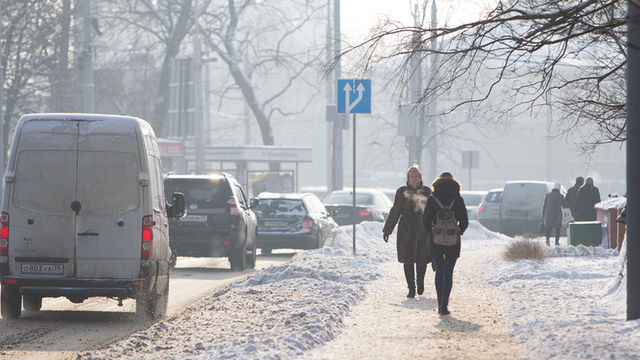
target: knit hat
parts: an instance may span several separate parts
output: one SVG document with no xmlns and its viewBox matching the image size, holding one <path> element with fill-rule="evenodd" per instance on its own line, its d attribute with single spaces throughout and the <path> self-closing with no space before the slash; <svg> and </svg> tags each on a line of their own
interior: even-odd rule
<svg viewBox="0 0 640 360">
<path fill-rule="evenodd" d="M 561 184 L 557 182 L 554 184 L 554 189 L 560 190 L 561 188 Z"/>
<path fill-rule="evenodd" d="M 422 175 L 419 169 L 419 165 L 415 164 L 414 164 L 408 168 L 407 173 L 407 180 L 408 182 L 410 173 L 415 172 L 417 172 L 421 182 L 422 180 Z"/>
</svg>

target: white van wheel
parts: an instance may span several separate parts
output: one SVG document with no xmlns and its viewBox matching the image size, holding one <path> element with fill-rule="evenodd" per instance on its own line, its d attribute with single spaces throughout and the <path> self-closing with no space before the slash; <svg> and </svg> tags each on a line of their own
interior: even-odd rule
<svg viewBox="0 0 640 360">
<path fill-rule="evenodd" d="M 23 305 L 25 310 L 30 311 L 40 311 L 40 310 L 42 306 L 42 296 L 24 295 L 23 298 Z"/>
<path fill-rule="evenodd" d="M 0 288 L 0 306 L 2 317 L 6 319 L 16 319 L 20 317 L 21 313 L 21 307 L 22 297 L 17 289 L 8 289 L 5 287 Z"/>
<path fill-rule="evenodd" d="M 169 286 L 167 285 L 165 289 L 162 293 L 156 293 L 147 291 L 143 291 L 136 297 L 136 313 L 139 317 L 143 317 L 149 319 L 157 319 L 165 315 L 167 307 Z"/>
</svg>

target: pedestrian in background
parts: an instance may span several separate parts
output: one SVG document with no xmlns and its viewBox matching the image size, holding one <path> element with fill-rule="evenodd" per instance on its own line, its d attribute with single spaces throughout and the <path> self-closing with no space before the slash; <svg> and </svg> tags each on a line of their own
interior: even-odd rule
<svg viewBox="0 0 640 360">
<path fill-rule="evenodd" d="M 555 183 L 552 191 L 546 194 L 543 205 L 542 212 L 543 222 L 545 229 L 546 245 L 550 247 L 550 238 L 552 229 L 555 229 L 555 245 L 558 246 L 559 242 L 560 233 L 562 225 L 563 213 L 562 208 L 568 208 L 569 204 L 565 201 L 565 197 L 560 193 L 561 185 L 560 183 Z"/>
<path fill-rule="evenodd" d="M 579 189 L 584 183 L 584 179 L 582 176 L 578 176 L 575 181 L 575 183 L 572 187 L 568 189 L 565 199 L 569 206 L 570 207 L 572 216 L 575 218 L 575 209 L 577 197 L 577 194 Z"/>
<path fill-rule="evenodd" d="M 451 206 L 458 225 L 460 237 L 468 227 L 468 217 L 466 207 L 464 201 L 460 195 L 461 186 L 451 173 L 444 172 L 432 182 L 433 191 L 427 202 L 423 216 L 423 226 L 425 230 L 429 235 L 428 240 L 428 246 L 429 254 L 435 266 L 435 284 L 438 300 L 438 312 L 442 315 L 447 315 L 450 313 L 448 309 L 449 298 L 452 287 L 452 277 L 455 264 L 460 255 L 461 244 L 459 240 L 454 246 L 439 245 L 434 242 L 434 235 L 432 230 L 437 221 L 437 217 L 438 213 L 441 208 L 436 199 L 445 206 Z"/>
<path fill-rule="evenodd" d="M 594 182 L 591 177 L 587 177 L 584 184 L 579 189 L 576 200 L 576 210 L 575 221 L 596 221 L 597 217 L 597 212 L 594 205 L 601 201 L 599 190 L 598 188 L 594 186 Z"/>
<path fill-rule="evenodd" d="M 386 220 L 383 230 L 383 238 L 386 243 L 397 223 L 398 226 L 396 241 L 398 261 L 404 264 L 404 272 L 409 291 L 406 297 L 414 299 L 416 292 L 416 279 L 418 296 L 424 293 L 424 280 L 427 264 L 431 262 L 427 249 L 427 235 L 422 226 L 422 213 L 431 191 L 429 187 L 423 185 L 421 173 L 415 164 L 407 170 L 407 183 L 396 191 L 393 205 Z"/>
</svg>

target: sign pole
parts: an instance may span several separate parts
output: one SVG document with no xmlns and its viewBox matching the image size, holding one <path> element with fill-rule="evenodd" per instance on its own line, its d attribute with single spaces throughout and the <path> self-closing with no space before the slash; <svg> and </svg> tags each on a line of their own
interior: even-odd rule
<svg viewBox="0 0 640 360">
<path fill-rule="evenodd" d="M 356 113 L 371 113 L 371 80 L 367 79 L 338 79 L 337 84 L 337 93 L 336 109 L 339 114 L 353 114 L 353 185 L 352 189 L 353 201 L 353 254 L 356 255 L 356 221 L 357 217 L 356 202 Z M 349 121 L 347 116 L 346 121 Z"/>
<path fill-rule="evenodd" d="M 353 117 L 353 187 L 352 185 L 353 193 L 353 254 L 356 255 L 356 211 L 357 213 L 356 206 L 356 115 L 354 112 Z"/>
</svg>

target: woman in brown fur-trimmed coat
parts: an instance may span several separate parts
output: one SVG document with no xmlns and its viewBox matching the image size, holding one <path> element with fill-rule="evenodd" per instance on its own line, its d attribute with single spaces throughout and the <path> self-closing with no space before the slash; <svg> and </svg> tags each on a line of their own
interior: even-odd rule
<svg viewBox="0 0 640 360">
<path fill-rule="evenodd" d="M 422 225 L 422 216 L 424 208 L 431 191 L 429 187 L 423 185 L 421 174 L 416 164 L 407 169 L 407 184 L 397 189 L 394 199 L 394 203 L 386 220 L 383 230 L 383 238 L 386 242 L 398 223 L 397 238 L 397 251 L 398 261 L 404 264 L 405 276 L 409 290 L 407 298 L 414 298 L 416 293 L 416 279 L 418 296 L 424 293 L 424 281 L 427 264 L 431 262 L 427 248 L 427 235 Z M 414 273 L 414 263 L 416 268 Z"/>
</svg>

